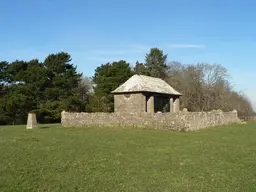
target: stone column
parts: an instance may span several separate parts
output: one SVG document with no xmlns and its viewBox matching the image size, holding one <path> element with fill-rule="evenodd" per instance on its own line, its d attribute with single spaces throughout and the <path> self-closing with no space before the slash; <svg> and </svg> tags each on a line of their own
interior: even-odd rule
<svg viewBox="0 0 256 192">
<path fill-rule="evenodd" d="M 235 110 L 234 108 L 233 113 L 235 113 L 235 116 L 238 117 L 237 110 Z"/>
<path fill-rule="evenodd" d="M 179 112 L 180 108 L 179 103 L 179 98 L 177 98 L 174 100 L 173 107 L 173 112 Z"/>
<path fill-rule="evenodd" d="M 173 112 L 173 98 L 170 98 L 170 112 Z"/>
<path fill-rule="evenodd" d="M 150 96 L 150 97 L 147 101 L 147 113 L 154 113 L 154 96 Z"/>
<path fill-rule="evenodd" d="M 27 121 L 27 125 L 26 129 L 32 129 L 36 128 L 37 122 L 36 118 L 36 114 L 34 113 L 30 113 L 29 112 Z"/>
</svg>

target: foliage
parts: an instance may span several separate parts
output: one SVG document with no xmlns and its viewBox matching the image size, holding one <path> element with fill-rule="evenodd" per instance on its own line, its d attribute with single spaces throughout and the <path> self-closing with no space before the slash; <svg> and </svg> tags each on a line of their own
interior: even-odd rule
<svg viewBox="0 0 256 192">
<path fill-rule="evenodd" d="M 127 128 L 101 128 L 97 127 L 79 128 L 64 128 L 59 125 L 39 125 L 39 129 L 26 131 L 25 126 L 6 126 L 0 127 L 0 140 L 1 144 L 0 151 L 0 191 L 60 191 L 64 192 L 77 191 L 153 191 L 185 191 L 189 192 L 208 191 L 241 191 L 252 192 L 256 191 L 255 179 L 254 174 L 256 170 L 255 162 L 256 156 L 256 139 L 255 122 L 251 122 L 246 125 L 235 125 L 198 131 L 197 133 L 182 133 L 165 131 Z"/>
<path fill-rule="evenodd" d="M 221 109 L 224 111 L 230 111 L 234 109 L 238 111 L 239 116 L 248 116 L 253 115 L 253 109 L 251 104 L 248 98 L 242 93 L 237 92 L 233 90 L 229 80 L 230 77 L 226 69 L 222 66 L 218 64 L 199 63 L 194 65 L 185 65 L 178 62 L 170 62 L 166 80 L 170 85 L 179 91 L 183 94 L 181 98 L 181 108 L 187 108 L 191 111 L 209 111 L 213 109 Z"/>
<path fill-rule="evenodd" d="M 134 70 L 134 73 L 140 75 L 145 75 L 150 76 L 150 73 L 147 67 L 142 63 L 140 63 L 137 61 L 133 70 Z"/>
<path fill-rule="evenodd" d="M 87 103 L 87 100 L 83 98 L 88 92 L 87 86 L 81 85 L 82 75 L 76 72 L 76 67 L 71 62 L 71 56 L 67 53 L 61 52 L 56 54 L 50 54 L 43 62 L 39 62 L 37 59 L 26 62 L 17 60 L 11 63 L 3 62 L 0 63 L 0 81 L 4 82 L 1 86 L 0 92 L 1 96 L 1 100 L 4 100 L 4 105 L 3 102 L 0 106 L 1 113 L 0 118 L 0 124 L 17 124 L 26 123 L 27 113 L 32 111 L 37 113 L 38 121 L 41 123 L 60 122 L 60 114 L 62 110 L 73 111 L 84 111 Z"/>
<path fill-rule="evenodd" d="M 9 63 L 5 61 L 1 61 L 3 62 L 0 62 L 0 84 L 1 86 L 4 82 L 8 82 L 9 79 L 8 78 L 9 76 L 7 72 L 8 64 Z"/>
<path fill-rule="evenodd" d="M 151 48 L 149 53 L 146 54 L 145 59 L 145 67 L 146 67 L 148 71 L 150 76 L 159 78 L 164 79 L 166 76 L 166 70 L 168 69 L 167 64 L 167 54 L 164 55 L 163 52 L 164 51 L 157 48 Z"/>
<path fill-rule="evenodd" d="M 182 93 L 180 101 L 181 103 L 181 108 L 188 108 L 189 111 L 209 111 L 213 109 L 221 109 L 224 111 L 229 111 L 234 109 L 238 110 L 238 116 L 250 116 L 254 114 L 252 106 L 249 99 L 243 93 L 235 91 L 230 84 L 230 77 L 226 68 L 218 64 L 200 63 L 187 65 L 174 61 L 167 63 L 167 53 L 165 56 L 162 50 L 156 48 L 152 48 L 149 53 L 146 54 L 145 60 L 145 64 L 137 62 L 134 67 L 134 73 L 138 74 L 151 76 L 161 78 L 168 82 L 175 89 Z"/>
<path fill-rule="evenodd" d="M 131 69 L 130 64 L 123 60 L 116 62 L 103 64 L 99 67 L 96 68 L 94 76 L 92 78 L 93 82 L 97 85 L 94 88 L 94 93 L 90 98 L 90 103 L 88 109 L 89 110 L 93 112 L 101 111 L 106 112 L 110 112 L 114 110 L 114 100 L 113 96 L 111 92 L 127 80 L 133 75 L 133 73 Z"/>
<path fill-rule="evenodd" d="M 144 75 L 165 79 L 167 74 L 166 74 L 168 70 L 167 59 L 167 54 L 164 54 L 163 51 L 158 48 L 151 48 L 149 52 L 149 53 L 146 54 L 145 58 L 145 62 L 144 64 L 137 61 L 133 70 L 134 70 L 135 73 L 140 75 Z"/>
</svg>

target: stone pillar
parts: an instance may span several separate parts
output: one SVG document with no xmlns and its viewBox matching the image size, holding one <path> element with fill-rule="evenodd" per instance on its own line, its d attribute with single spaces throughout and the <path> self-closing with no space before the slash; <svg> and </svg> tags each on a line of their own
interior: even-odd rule
<svg viewBox="0 0 256 192">
<path fill-rule="evenodd" d="M 173 112 L 179 112 L 180 108 L 179 103 L 179 98 L 177 98 L 174 100 L 173 107 Z"/>
<path fill-rule="evenodd" d="M 238 117 L 237 110 L 234 109 L 233 112 L 235 113 L 236 117 Z"/>
<path fill-rule="evenodd" d="M 150 113 L 154 113 L 154 96 L 150 96 L 150 97 L 147 101 L 147 112 Z"/>
<path fill-rule="evenodd" d="M 27 121 L 27 125 L 26 129 L 32 129 L 36 128 L 37 122 L 36 118 L 36 114 L 34 113 L 30 113 L 29 112 Z"/>
<path fill-rule="evenodd" d="M 173 112 L 173 98 L 170 98 L 170 112 Z"/>
</svg>

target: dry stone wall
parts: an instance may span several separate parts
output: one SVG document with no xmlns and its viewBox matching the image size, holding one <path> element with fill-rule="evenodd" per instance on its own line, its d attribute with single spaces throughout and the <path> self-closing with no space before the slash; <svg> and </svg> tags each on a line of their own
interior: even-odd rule
<svg viewBox="0 0 256 192">
<path fill-rule="evenodd" d="M 63 127 L 79 127 L 95 125 L 100 126 L 131 126 L 146 127 L 163 130 L 188 131 L 192 131 L 214 126 L 232 124 L 240 121 L 237 115 L 237 111 L 236 110 L 228 112 L 217 111 L 205 112 L 193 112 L 181 111 L 177 113 L 158 113 L 152 114 L 144 112 L 138 113 L 71 113 L 63 111 L 61 115 L 61 123 Z"/>
</svg>

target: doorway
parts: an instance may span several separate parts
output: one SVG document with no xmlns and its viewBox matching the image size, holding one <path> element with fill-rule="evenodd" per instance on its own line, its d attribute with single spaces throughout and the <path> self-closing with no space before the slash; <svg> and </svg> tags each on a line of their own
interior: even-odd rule
<svg viewBox="0 0 256 192">
<path fill-rule="evenodd" d="M 154 111 L 155 113 L 160 111 L 161 112 L 163 113 L 170 112 L 170 98 L 167 96 L 154 96 Z"/>
</svg>

